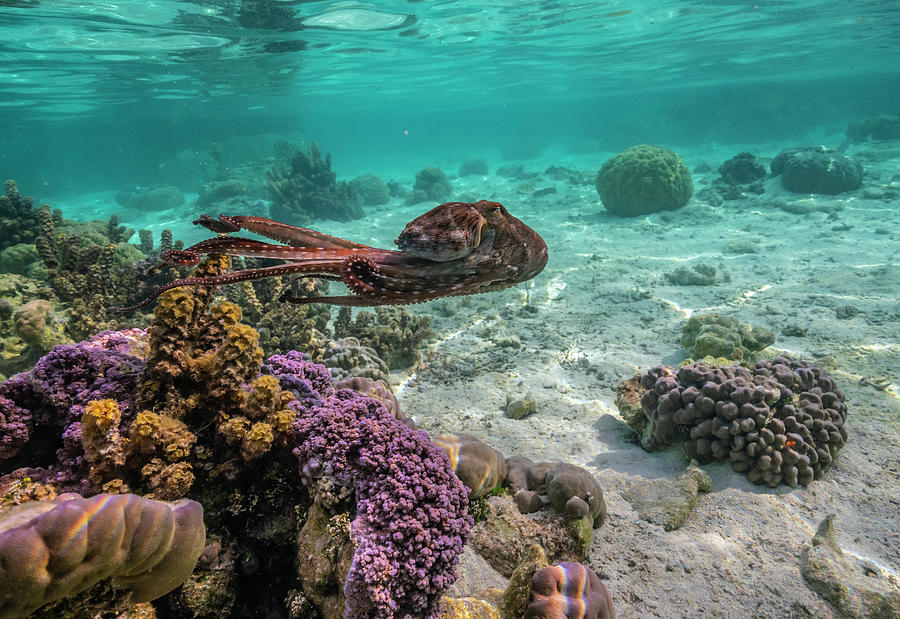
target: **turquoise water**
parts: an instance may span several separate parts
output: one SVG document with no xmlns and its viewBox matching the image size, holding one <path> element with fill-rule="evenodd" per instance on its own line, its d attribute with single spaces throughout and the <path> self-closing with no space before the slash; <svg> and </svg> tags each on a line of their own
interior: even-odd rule
<svg viewBox="0 0 900 619">
<path fill-rule="evenodd" d="M 159 163 L 185 147 L 202 149 L 233 136 L 267 132 L 313 140 L 332 153 L 338 174 L 413 172 L 432 161 L 494 155 L 503 149 L 590 140 L 602 150 L 613 152 L 642 141 L 686 145 L 791 140 L 838 140 L 847 123 L 876 112 L 893 112 L 900 92 L 900 5 L 893 1 L 842 2 L 825 0 L 685 2 L 681 1 L 585 2 L 543 1 L 481 3 L 452 1 L 355 3 L 251 1 L 70 2 L 65 0 L 6 0 L 0 4 L 0 170 L 43 199 L 156 182 Z"/>
</svg>

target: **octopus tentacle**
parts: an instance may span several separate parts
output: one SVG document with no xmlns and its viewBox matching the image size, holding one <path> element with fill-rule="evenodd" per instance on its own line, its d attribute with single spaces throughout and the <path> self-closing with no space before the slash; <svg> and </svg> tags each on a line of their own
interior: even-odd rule
<svg viewBox="0 0 900 619">
<path fill-rule="evenodd" d="M 306 247 L 324 249 L 370 249 L 369 246 L 353 242 L 316 231 L 286 224 L 262 217 L 252 216 L 231 216 L 219 215 L 218 221 L 207 215 L 202 215 L 193 223 L 205 226 L 213 232 L 233 232 L 244 230 L 255 233 L 270 239 L 282 242 L 294 247 Z"/>
<path fill-rule="evenodd" d="M 171 264 L 173 259 L 178 260 L 177 264 L 196 264 L 196 258 L 192 259 L 191 255 L 198 257 L 205 254 L 224 254 L 234 256 L 291 260 L 302 260 L 310 258 L 325 259 L 340 259 L 352 250 L 345 249 L 331 250 L 324 250 L 312 247 L 299 247 L 271 244 L 240 237 L 231 237 L 223 236 L 202 241 L 183 250 L 170 250 L 163 255 L 163 259 Z M 192 262 L 183 262 L 190 258 Z"/>
<path fill-rule="evenodd" d="M 334 272 L 340 268 L 340 264 L 333 261 L 312 260 L 302 263 L 291 263 L 259 268 L 241 270 L 210 277 L 191 277 L 172 281 L 154 290 L 149 296 L 138 303 L 127 307 L 111 307 L 106 310 L 113 313 L 134 311 L 152 303 L 163 293 L 174 288 L 185 286 L 214 286 L 281 276 L 299 274 L 315 277 L 320 273 Z"/>
</svg>

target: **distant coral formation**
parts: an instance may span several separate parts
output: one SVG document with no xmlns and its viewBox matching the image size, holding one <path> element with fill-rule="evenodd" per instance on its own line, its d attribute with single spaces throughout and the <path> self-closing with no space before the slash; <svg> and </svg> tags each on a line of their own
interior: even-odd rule
<svg viewBox="0 0 900 619">
<path fill-rule="evenodd" d="M 313 142 L 306 153 L 300 150 L 294 151 L 287 167 L 277 166 L 268 173 L 268 186 L 272 197 L 271 218 L 295 225 L 304 225 L 315 219 L 330 219 L 340 221 L 347 221 L 363 217 L 363 212 L 356 191 L 350 183 L 336 180 L 336 175 L 331 169 L 331 155 L 327 154 L 324 159 L 317 145 Z"/>
<path fill-rule="evenodd" d="M 643 215 L 659 211 L 676 209 L 685 205 L 694 191 L 689 169 L 676 153 L 663 147 L 644 144 L 632 147 L 606 161 L 596 176 L 596 189 L 605 208 L 613 214 L 629 217 Z"/>
<path fill-rule="evenodd" d="M 822 146 L 784 149 L 771 161 L 771 171 L 773 176 L 781 176 L 781 182 L 785 189 L 797 193 L 809 193 L 836 194 L 857 189 L 862 185 L 863 169 L 860 163 L 848 156 Z"/>
</svg>

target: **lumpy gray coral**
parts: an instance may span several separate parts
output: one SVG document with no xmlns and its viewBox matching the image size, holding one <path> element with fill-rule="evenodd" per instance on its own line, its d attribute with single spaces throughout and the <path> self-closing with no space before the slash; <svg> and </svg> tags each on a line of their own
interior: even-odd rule
<svg viewBox="0 0 900 619">
<path fill-rule="evenodd" d="M 640 401 L 643 414 L 625 414 L 629 424 L 640 433 L 642 445 L 649 450 L 682 441 L 685 456 L 703 463 L 715 460 L 729 460 L 736 471 L 745 473 L 751 482 L 774 487 L 782 483 L 805 486 L 821 477 L 847 439 L 844 423 L 847 411 L 843 395 L 833 380 L 819 366 L 788 357 L 780 357 L 759 362 L 752 368 L 737 366 L 713 366 L 700 362 L 674 370 L 665 366 L 655 367 L 640 377 Z"/>
</svg>

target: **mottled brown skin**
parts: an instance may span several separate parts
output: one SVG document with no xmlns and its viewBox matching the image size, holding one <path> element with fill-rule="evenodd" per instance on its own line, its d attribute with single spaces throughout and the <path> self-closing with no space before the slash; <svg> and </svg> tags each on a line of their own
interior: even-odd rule
<svg viewBox="0 0 900 619">
<path fill-rule="evenodd" d="M 349 288 L 351 295 L 307 298 L 281 297 L 285 301 L 302 304 L 315 303 L 352 306 L 397 305 L 418 303 L 443 297 L 474 294 L 504 289 L 532 278 L 542 271 L 548 259 L 547 245 L 539 235 L 495 202 L 481 201 L 473 203 L 452 202 L 439 205 L 409 223 L 395 242 L 400 250 L 379 249 L 260 217 L 242 216 L 220 216 L 217 221 L 204 214 L 195 223 L 221 234 L 246 230 L 286 244 L 276 245 L 238 237 L 221 236 L 198 243 L 184 250 L 166 252 L 162 258 L 171 264 L 196 264 L 204 254 L 283 259 L 286 263 L 269 267 L 241 270 L 213 277 L 180 279 L 162 286 L 141 303 L 121 310 L 130 311 L 150 304 L 163 292 L 179 286 L 213 286 L 280 276 L 299 275 L 341 281 Z"/>
</svg>

